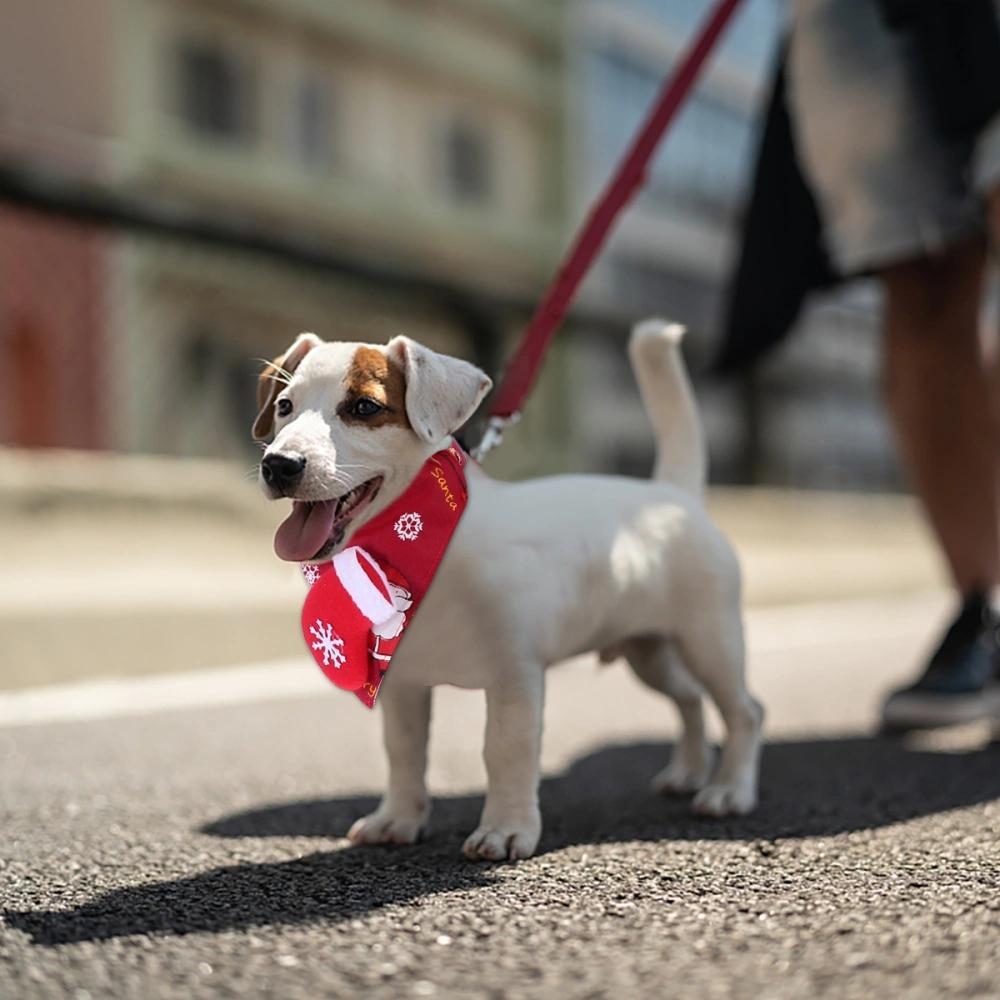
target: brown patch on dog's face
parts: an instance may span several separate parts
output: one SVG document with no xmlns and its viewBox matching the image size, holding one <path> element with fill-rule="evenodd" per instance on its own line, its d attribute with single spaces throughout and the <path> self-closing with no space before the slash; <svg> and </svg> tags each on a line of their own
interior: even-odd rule
<svg viewBox="0 0 1000 1000">
<path fill-rule="evenodd" d="M 270 435 L 274 427 L 274 403 L 277 396 L 308 352 L 321 343 L 318 337 L 309 333 L 302 333 L 284 354 L 270 362 L 258 378 L 257 395 L 259 411 L 252 430 L 255 440 L 263 440 Z"/>
<path fill-rule="evenodd" d="M 412 429 L 405 407 L 406 382 L 403 371 L 397 362 L 378 349 L 361 345 L 356 351 L 351 365 L 345 377 L 345 398 L 339 409 L 340 416 L 347 422 L 374 428 L 390 426 Z M 383 408 L 372 415 L 360 415 L 364 409 L 363 400 L 372 400 Z"/>
</svg>

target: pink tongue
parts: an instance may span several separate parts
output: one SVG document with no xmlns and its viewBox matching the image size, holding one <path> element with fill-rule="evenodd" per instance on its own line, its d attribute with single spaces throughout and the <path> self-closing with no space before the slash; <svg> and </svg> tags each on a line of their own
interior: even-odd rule
<svg viewBox="0 0 1000 1000">
<path fill-rule="evenodd" d="M 278 527 L 274 541 L 274 548 L 277 555 L 284 560 L 297 562 L 308 561 L 318 552 L 332 535 L 338 499 L 326 501 L 310 503 L 295 501 L 291 515 Z"/>
</svg>

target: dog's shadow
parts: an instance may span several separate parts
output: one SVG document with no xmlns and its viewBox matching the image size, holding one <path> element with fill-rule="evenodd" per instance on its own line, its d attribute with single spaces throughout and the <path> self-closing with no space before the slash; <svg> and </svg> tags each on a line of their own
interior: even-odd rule
<svg viewBox="0 0 1000 1000">
<path fill-rule="evenodd" d="M 747 840 L 819 836 L 873 828 L 1000 797 L 1000 744 L 961 754 L 914 749 L 902 740 L 866 738 L 777 742 L 765 746 L 761 768 L 760 804 L 751 817 L 709 820 L 693 816 L 687 799 L 667 799 L 651 794 L 648 782 L 669 758 L 670 745 L 648 743 L 604 748 L 575 762 L 565 774 L 543 780 L 540 792 L 545 831 L 539 851 L 551 851 L 573 845 L 642 840 L 732 839 Z M 223 837 L 341 837 L 355 819 L 373 809 L 378 800 L 370 796 L 301 801 L 258 809 L 225 817 L 204 827 L 202 832 Z M 431 837 L 472 831 L 484 802 L 482 795 L 435 798 Z"/>
<path fill-rule="evenodd" d="M 565 774 L 543 781 L 541 795 L 545 831 L 539 851 L 548 852 L 569 846 L 643 840 L 765 840 L 821 836 L 871 828 L 1000 798 L 1000 750 L 993 746 L 964 754 L 915 750 L 898 741 L 854 738 L 772 743 L 764 750 L 760 805 L 752 817 L 704 821 L 691 815 L 687 801 L 659 799 L 648 791 L 648 780 L 668 759 L 668 746 L 645 744 L 604 748 L 577 761 Z M 354 919 L 384 906 L 439 894 L 492 886 L 495 868 L 459 858 L 461 839 L 477 822 L 482 796 L 437 798 L 432 833 L 425 843 L 411 847 L 323 850 L 293 861 L 229 866 L 189 877 L 113 890 L 72 910 L 5 912 L 6 926 L 26 931 L 35 944 L 47 945 L 151 933 L 185 933 Z M 354 819 L 375 807 L 375 797 L 350 797 L 294 802 L 223 817 L 205 826 L 201 833 L 228 838 L 341 836 Z"/>
</svg>

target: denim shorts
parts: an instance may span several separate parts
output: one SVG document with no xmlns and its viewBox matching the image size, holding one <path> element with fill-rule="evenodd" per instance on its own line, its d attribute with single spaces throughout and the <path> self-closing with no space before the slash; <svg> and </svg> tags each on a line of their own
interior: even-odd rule
<svg viewBox="0 0 1000 1000">
<path fill-rule="evenodd" d="M 867 271 L 914 257 L 927 256 L 984 227 L 984 196 L 1000 185 L 1000 114 L 985 126 L 970 151 L 968 144 L 941 139 L 935 130 L 913 40 L 884 26 L 876 0 L 793 0 L 787 70 L 789 110 L 800 167 L 817 200 L 828 250 L 835 264 L 845 275 Z"/>
</svg>

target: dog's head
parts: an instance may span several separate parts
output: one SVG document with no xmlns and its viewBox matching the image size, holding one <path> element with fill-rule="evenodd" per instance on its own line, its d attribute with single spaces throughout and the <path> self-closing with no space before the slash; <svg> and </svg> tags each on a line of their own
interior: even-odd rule
<svg viewBox="0 0 1000 1000">
<path fill-rule="evenodd" d="M 264 440 L 274 433 L 261 461 L 259 481 L 268 498 L 288 497 L 294 501 L 292 514 L 281 524 L 275 537 L 275 551 L 283 560 L 316 562 L 332 557 L 353 531 L 400 495 L 426 460 L 471 416 L 492 384 L 483 372 L 467 362 L 441 355 L 400 336 L 381 346 L 339 342 L 325 343 L 313 334 L 304 333 L 259 376 L 258 388 L 259 413 L 252 431 L 256 440 Z"/>
</svg>

